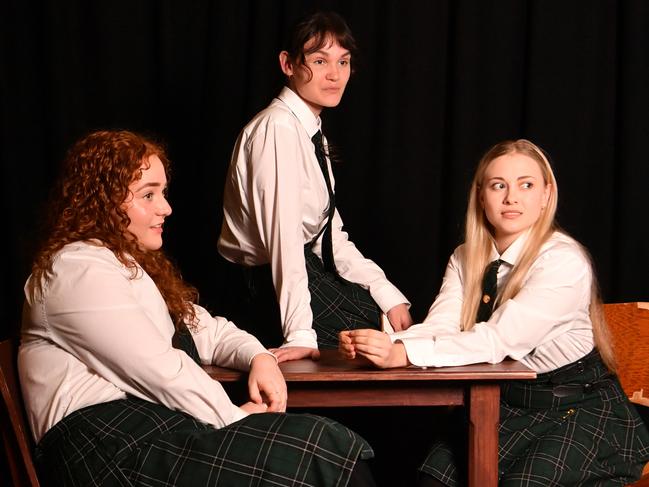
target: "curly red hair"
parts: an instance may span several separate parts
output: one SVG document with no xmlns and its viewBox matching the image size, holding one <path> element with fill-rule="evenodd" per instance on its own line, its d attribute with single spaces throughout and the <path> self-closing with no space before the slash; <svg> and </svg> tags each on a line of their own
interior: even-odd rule
<svg viewBox="0 0 649 487">
<path fill-rule="evenodd" d="M 136 237 L 127 229 L 131 221 L 122 207 L 129 194 L 129 185 L 142 177 L 142 164 L 147 164 L 150 156 L 155 155 L 162 161 L 165 171 L 169 176 L 169 162 L 164 149 L 161 145 L 138 134 L 127 131 L 97 131 L 85 137 L 74 144 L 65 157 L 60 178 L 51 198 L 49 209 L 49 232 L 33 263 L 31 285 L 33 289 L 41 289 L 50 274 L 54 256 L 64 245 L 77 241 L 98 241 L 113 252 L 121 263 L 132 270 L 132 279 L 138 276 L 138 265 L 150 275 L 164 298 L 177 329 L 183 329 L 185 325 L 192 326 L 197 319 L 192 304 L 198 297 L 196 289 L 183 281 L 178 271 L 162 251 L 146 251 L 138 246 Z"/>
</svg>

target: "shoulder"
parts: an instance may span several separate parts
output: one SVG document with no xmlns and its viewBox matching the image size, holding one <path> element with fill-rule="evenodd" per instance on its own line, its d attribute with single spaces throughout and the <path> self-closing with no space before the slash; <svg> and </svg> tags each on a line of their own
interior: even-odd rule
<svg viewBox="0 0 649 487">
<path fill-rule="evenodd" d="M 449 260 L 449 264 L 458 264 L 458 265 L 464 261 L 466 257 L 467 248 L 465 242 L 456 247 Z"/>
<path fill-rule="evenodd" d="M 109 282 L 117 279 L 121 281 L 128 280 L 133 273 L 117 259 L 113 252 L 99 243 L 85 242 L 78 241 L 66 245 L 53 257 L 51 269 L 43 279 L 41 298 L 56 296 L 77 296 L 107 286 Z M 30 276 L 29 281 L 34 278 Z"/>
<path fill-rule="evenodd" d="M 245 139 L 253 139 L 259 135 L 267 133 L 276 128 L 285 128 L 294 129 L 299 125 L 299 121 L 287 105 L 276 98 L 268 107 L 256 114 L 244 128 L 242 134 Z"/>
<path fill-rule="evenodd" d="M 111 250 L 97 242 L 80 242 L 69 243 L 61 249 L 56 255 L 53 261 L 52 268 L 54 278 L 60 278 L 64 275 L 68 278 L 74 275 L 86 278 L 91 277 L 96 274 L 116 273 L 122 275 L 127 278 L 132 275 L 132 271 L 122 264 Z"/>
<path fill-rule="evenodd" d="M 99 242 L 94 242 L 78 241 L 66 245 L 56 254 L 55 261 L 56 263 L 64 262 L 89 263 L 98 262 L 116 264 L 121 265 L 113 252 Z"/>
<path fill-rule="evenodd" d="M 592 276 L 592 269 L 590 260 L 584 248 L 574 239 L 565 233 L 559 232 L 555 232 L 549 240 L 543 244 L 537 258 L 535 260 L 530 269 L 530 273 L 541 273 L 538 275 L 556 276 L 563 281 L 574 283 L 581 280 L 584 284 L 589 284 Z"/>
<path fill-rule="evenodd" d="M 583 246 L 572 237 L 560 231 L 555 231 L 553 235 L 542 246 L 540 250 L 538 259 L 546 261 L 574 261 L 584 265 L 590 265 L 590 261 Z"/>
</svg>

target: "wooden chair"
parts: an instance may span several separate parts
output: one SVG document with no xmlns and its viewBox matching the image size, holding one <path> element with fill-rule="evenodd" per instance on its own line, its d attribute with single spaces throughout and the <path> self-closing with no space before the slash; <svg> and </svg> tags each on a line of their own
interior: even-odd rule
<svg viewBox="0 0 649 487">
<path fill-rule="evenodd" d="M 40 487 L 40 485 L 32 459 L 32 438 L 25 420 L 21 393 L 17 376 L 15 346 L 10 340 L 0 341 L 0 391 L 2 398 L 0 402 L 0 429 L 7 463 L 14 487 Z"/>
<path fill-rule="evenodd" d="M 649 303 L 637 302 L 625 303 L 604 304 L 604 310 L 605 316 L 612 334 L 617 360 L 617 372 L 624 391 L 629 397 L 631 402 L 644 406 L 649 407 L 649 354 Z M 642 479 L 633 484 L 632 487 L 649 487 L 649 463 L 644 467 Z"/>
</svg>

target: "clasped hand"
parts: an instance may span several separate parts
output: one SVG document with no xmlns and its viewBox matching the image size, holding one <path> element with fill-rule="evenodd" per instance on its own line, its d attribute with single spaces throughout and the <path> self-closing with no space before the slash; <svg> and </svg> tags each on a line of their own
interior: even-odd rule
<svg viewBox="0 0 649 487">
<path fill-rule="evenodd" d="M 242 405 L 241 409 L 251 414 L 255 413 L 270 412 L 285 412 L 287 403 L 287 386 L 276 359 L 272 355 L 263 353 L 255 356 L 252 360 L 251 367 L 248 379 L 248 388 L 250 401 Z"/>
<path fill-rule="evenodd" d="M 341 331 L 339 334 L 339 350 L 345 358 L 350 359 L 361 357 L 367 360 L 372 364 L 380 368 L 385 368 L 400 367 L 409 365 L 404 345 L 401 342 L 393 343 L 388 334 L 377 330 L 367 329 Z"/>
</svg>

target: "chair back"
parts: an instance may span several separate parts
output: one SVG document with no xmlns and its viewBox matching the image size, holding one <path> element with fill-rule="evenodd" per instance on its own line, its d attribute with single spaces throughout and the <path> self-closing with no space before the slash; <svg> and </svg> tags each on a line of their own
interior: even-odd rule
<svg viewBox="0 0 649 487">
<path fill-rule="evenodd" d="M 0 391 L 2 399 L 0 403 L 0 431 L 10 475 L 15 487 L 40 487 L 40 485 L 32 459 L 32 438 L 25 420 L 22 398 L 18 380 L 16 365 L 16 348 L 10 340 L 0 341 Z"/>
<path fill-rule="evenodd" d="M 624 390 L 632 402 L 649 407 L 649 303 L 638 302 L 604 304 L 604 311 L 613 339 L 617 365 L 617 373 Z"/>
</svg>

